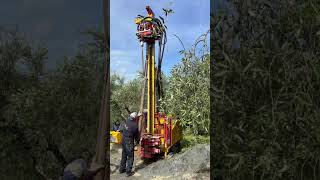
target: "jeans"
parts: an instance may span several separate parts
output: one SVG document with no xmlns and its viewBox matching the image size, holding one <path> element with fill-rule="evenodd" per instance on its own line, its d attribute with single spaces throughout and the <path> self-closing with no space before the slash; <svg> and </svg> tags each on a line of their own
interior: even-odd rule
<svg viewBox="0 0 320 180">
<path fill-rule="evenodd" d="M 134 145 L 133 141 L 127 140 L 124 139 L 123 143 L 122 144 L 122 156 L 120 166 L 119 172 L 124 172 L 126 169 L 127 174 L 131 172 L 132 170 L 134 159 Z"/>
</svg>

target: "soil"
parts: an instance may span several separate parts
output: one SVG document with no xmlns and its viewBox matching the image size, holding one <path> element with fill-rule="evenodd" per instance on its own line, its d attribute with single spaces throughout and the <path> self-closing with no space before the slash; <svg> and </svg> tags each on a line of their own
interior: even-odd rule
<svg viewBox="0 0 320 180">
<path fill-rule="evenodd" d="M 119 167 L 121 156 L 122 149 L 120 145 L 111 144 L 110 157 L 111 179 L 116 180 L 116 179 L 131 180 L 142 179 L 140 180 L 152 179 L 156 180 L 165 179 L 210 179 L 210 146 L 207 144 L 199 144 L 194 146 L 187 149 L 183 149 L 181 153 L 174 154 L 170 156 L 166 159 L 160 159 L 153 161 L 148 162 L 144 162 L 139 158 L 138 151 L 135 151 L 134 169 L 135 173 L 132 177 L 126 177 L 125 173 L 119 175 Z"/>
</svg>

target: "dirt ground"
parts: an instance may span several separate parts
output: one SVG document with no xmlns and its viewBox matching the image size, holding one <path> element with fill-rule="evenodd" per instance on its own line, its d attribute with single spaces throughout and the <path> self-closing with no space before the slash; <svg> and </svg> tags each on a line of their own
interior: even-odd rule
<svg viewBox="0 0 320 180">
<path fill-rule="evenodd" d="M 133 169 L 136 173 L 130 177 L 126 177 L 125 173 L 119 175 L 119 167 L 121 156 L 122 149 L 120 145 L 116 145 L 112 144 L 110 154 L 111 179 L 116 180 L 146 180 L 152 179 L 156 180 L 167 179 L 197 179 L 202 180 L 210 179 L 210 146 L 206 144 L 199 144 L 190 148 L 185 149 L 181 152 L 168 157 L 167 159 L 159 159 L 154 162 L 145 163 L 139 158 L 138 151 L 135 151 L 134 169 Z"/>
</svg>

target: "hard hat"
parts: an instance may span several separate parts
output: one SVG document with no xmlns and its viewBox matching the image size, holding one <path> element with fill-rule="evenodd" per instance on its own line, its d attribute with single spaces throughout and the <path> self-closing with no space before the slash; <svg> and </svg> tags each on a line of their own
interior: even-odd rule
<svg viewBox="0 0 320 180">
<path fill-rule="evenodd" d="M 138 113 L 134 112 L 130 114 L 131 119 L 132 118 L 136 118 L 137 114 Z"/>
</svg>

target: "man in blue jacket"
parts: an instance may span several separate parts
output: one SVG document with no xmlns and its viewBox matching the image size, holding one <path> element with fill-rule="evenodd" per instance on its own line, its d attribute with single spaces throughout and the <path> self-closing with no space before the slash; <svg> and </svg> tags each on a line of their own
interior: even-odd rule
<svg viewBox="0 0 320 180">
<path fill-rule="evenodd" d="M 113 124 L 112 129 L 114 131 L 118 131 L 120 127 L 120 123 L 121 122 L 117 121 Z"/>
<path fill-rule="evenodd" d="M 120 132 L 122 132 L 122 156 L 120 164 L 120 170 L 119 168 L 120 173 L 122 173 L 126 172 L 127 176 L 131 176 L 135 173 L 132 170 L 134 159 L 134 142 L 135 140 L 138 145 L 139 141 L 139 135 L 138 126 L 136 122 L 134 121 L 138 116 L 136 112 L 132 112 L 134 113 L 131 113 L 125 125 L 120 128 Z"/>
</svg>

